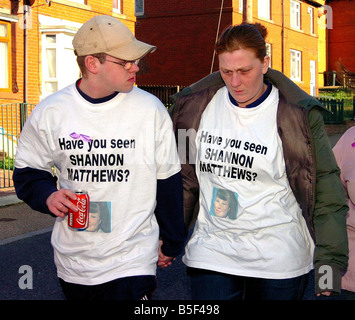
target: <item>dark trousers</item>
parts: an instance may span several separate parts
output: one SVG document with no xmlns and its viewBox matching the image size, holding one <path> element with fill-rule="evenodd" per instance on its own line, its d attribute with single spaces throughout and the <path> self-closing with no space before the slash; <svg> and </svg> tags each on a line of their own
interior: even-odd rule
<svg viewBox="0 0 355 320">
<path fill-rule="evenodd" d="M 121 278 L 101 284 L 95 285 L 84 285 L 69 283 L 59 278 L 59 281 L 64 294 L 68 300 L 151 300 L 157 285 L 155 276 L 133 276 L 129 277 Z"/>
<path fill-rule="evenodd" d="M 187 272 L 191 280 L 191 296 L 193 300 L 301 300 L 304 293 L 308 278 L 308 274 L 299 277 L 287 279 L 269 279 L 255 278 L 231 275 L 212 271 L 193 268 L 187 268 Z"/>
</svg>

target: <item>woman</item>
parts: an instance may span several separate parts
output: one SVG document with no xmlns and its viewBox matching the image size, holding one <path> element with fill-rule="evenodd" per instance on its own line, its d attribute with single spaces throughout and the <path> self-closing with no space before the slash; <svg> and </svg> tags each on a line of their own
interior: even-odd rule
<svg viewBox="0 0 355 320">
<path fill-rule="evenodd" d="M 287 86 L 286 93 L 301 100 L 297 105 L 288 101 L 281 92 L 264 77 L 268 70 L 269 58 L 266 54 L 265 38 L 268 31 L 259 24 L 244 24 L 227 28 L 216 43 L 221 82 L 216 74 L 203 80 L 180 93 L 172 110 L 172 116 L 176 133 L 180 129 L 198 129 L 195 141 L 196 147 L 196 165 L 183 165 L 185 211 L 186 223 L 190 222 L 199 189 L 199 212 L 194 231 L 186 247 L 183 260 L 191 277 L 192 299 L 301 299 L 309 272 L 313 267 L 314 238 L 319 242 L 314 259 L 316 274 L 316 293 L 329 295 L 340 290 L 339 276 L 347 263 L 347 243 L 345 225 L 345 213 L 347 209 L 337 167 L 324 128 L 318 102 L 302 92 L 285 77 L 277 75 L 282 87 Z M 238 214 L 235 220 L 227 219 L 214 219 L 208 212 L 213 188 L 228 189 L 238 195 Z M 317 270 L 324 264 L 329 265 L 332 272 L 331 286 L 324 286 L 319 280 L 320 274 Z"/>
<path fill-rule="evenodd" d="M 333 149 L 337 162 L 341 170 L 341 174 L 340 176 L 347 198 L 349 209 L 347 217 L 347 229 L 349 241 L 349 265 L 345 274 L 342 278 L 342 288 L 344 289 L 345 295 L 348 300 L 355 300 L 355 164 L 355 125 L 346 131 L 336 144 Z"/>
</svg>

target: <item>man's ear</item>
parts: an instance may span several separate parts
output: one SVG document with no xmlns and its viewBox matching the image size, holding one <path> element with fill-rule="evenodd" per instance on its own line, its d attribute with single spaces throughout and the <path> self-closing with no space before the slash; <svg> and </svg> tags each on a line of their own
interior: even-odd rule
<svg viewBox="0 0 355 320">
<path fill-rule="evenodd" d="M 97 74 L 98 70 L 98 64 L 100 64 L 99 59 L 93 56 L 89 55 L 85 57 L 85 65 L 88 72 L 95 74 Z"/>
</svg>

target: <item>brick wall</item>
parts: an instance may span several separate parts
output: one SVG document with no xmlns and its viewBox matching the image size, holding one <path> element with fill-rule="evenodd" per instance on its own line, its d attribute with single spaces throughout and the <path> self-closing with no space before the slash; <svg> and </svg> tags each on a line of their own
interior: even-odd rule
<svg viewBox="0 0 355 320">
<path fill-rule="evenodd" d="M 210 73 L 216 35 L 221 1 L 156 0 L 154 1 L 145 1 L 145 16 L 137 19 L 136 34 L 138 38 L 156 45 L 158 50 L 146 58 L 141 67 L 141 71 L 137 78 L 137 84 L 142 85 L 189 85 Z M 314 22 L 315 30 L 314 34 L 310 34 L 310 16 L 307 11 L 310 5 L 303 1 L 301 7 L 302 25 L 301 30 L 296 30 L 290 27 L 290 1 L 284 1 L 284 28 L 283 32 L 284 40 L 282 50 L 282 10 L 281 1 L 271 1 L 271 20 L 258 19 L 258 13 L 257 0 L 253 0 L 253 22 L 260 22 L 268 28 L 268 36 L 266 41 L 272 45 L 272 67 L 281 71 L 290 77 L 290 49 L 302 50 L 302 80 L 296 83 L 309 93 L 310 87 L 310 60 L 318 61 L 318 46 L 317 9 L 314 10 Z M 242 22 L 242 14 L 239 10 L 239 1 L 225 1 L 219 35 L 229 24 L 238 24 Z M 217 59 L 215 59 L 213 71 L 217 70 L 218 66 Z"/>
<path fill-rule="evenodd" d="M 328 70 L 337 70 L 337 61 L 339 57 L 344 65 L 353 72 L 355 72 L 355 36 L 354 38 L 355 26 L 354 20 L 355 14 L 355 1 L 349 0 L 340 0 L 336 1 L 331 1 L 330 3 L 333 13 L 333 29 L 329 29 L 328 34 L 329 43 L 328 50 Z"/>
<path fill-rule="evenodd" d="M 157 46 L 158 50 L 154 53 L 149 55 L 142 64 L 141 71 L 137 78 L 137 83 L 141 85 L 188 85 L 206 75 L 210 72 L 211 65 L 218 23 L 220 6 L 220 0 L 200 1 L 177 1 L 179 0 L 168 1 L 156 0 L 156 1 L 145 1 L 145 13 L 147 18 L 137 19 L 136 34 L 137 38 L 151 43 Z M 220 30 L 222 30 L 232 23 L 231 6 L 231 1 L 225 1 Z"/>
</svg>

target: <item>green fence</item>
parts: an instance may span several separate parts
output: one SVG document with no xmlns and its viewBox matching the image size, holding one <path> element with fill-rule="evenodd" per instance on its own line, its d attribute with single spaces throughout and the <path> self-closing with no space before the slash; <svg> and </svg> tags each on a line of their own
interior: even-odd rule
<svg viewBox="0 0 355 320">
<path fill-rule="evenodd" d="M 179 92 L 184 88 L 186 87 L 182 86 L 161 86 L 155 85 L 157 86 L 151 85 L 146 85 L 144 86 L 137 86 L 140 88 L 154 95 L 159 98 L 164 105 L 168 108 L 171 106 L 170 96 Z"/>
<path fill-rule="evenodd" d="M 35 106 L 34 104 L 20 103 L 12 103 L 0 105 L 0 189 L 12 187 L 13 186 L 12 175 L 17 144 L 22 127 Z"/>
<path fill-rule="evenodd" d="M 326 124 L 339 124 L 344 123 L 344 99 L 340 100 L 338 100 L 330 98 L 318 98 L 318 99 L 330 112 L 323 111 L 323 115 L 324 121 Z"/>
</svg>

